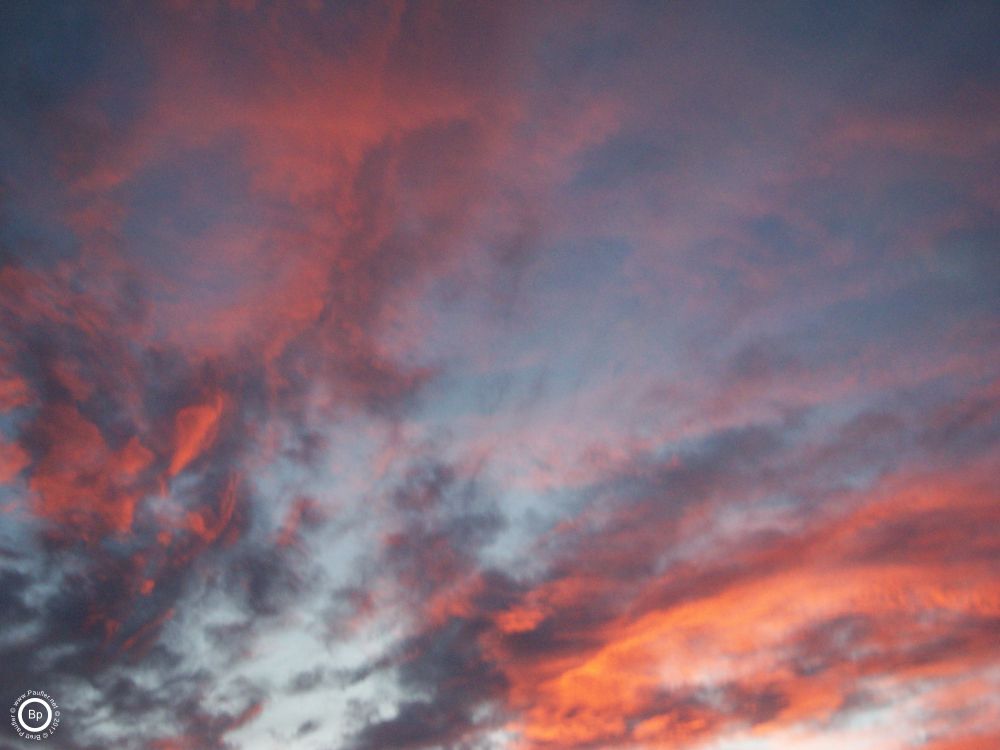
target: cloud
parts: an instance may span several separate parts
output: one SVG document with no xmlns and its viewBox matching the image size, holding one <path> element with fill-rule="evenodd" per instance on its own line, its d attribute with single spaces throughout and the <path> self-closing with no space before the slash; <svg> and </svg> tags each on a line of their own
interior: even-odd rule
<svg viewBox="0 0 1000 750">
<path fill-rule="evenodd" d="M 996 8 L 986 3 L 930 11 L 889 3 L 835 12 L 821 5 L 722 8 L 527 4 L 171 2 L 151 5 L 9 4 L 0 16 L 0 442 L 0 698 L 42 687 L 64 703 L 66 747 L 176 750 L 274 747 L 529 749 L 695 747 L 977 747 L 996 737 L 997 513 L 996 207 L 993 48 Z"/>
</svg>

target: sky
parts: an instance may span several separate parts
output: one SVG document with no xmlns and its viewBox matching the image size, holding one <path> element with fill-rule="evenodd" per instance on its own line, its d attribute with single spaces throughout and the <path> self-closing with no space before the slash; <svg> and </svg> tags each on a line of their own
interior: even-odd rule
<svg viewBox="0 0 1000 750">
<path fill-rule="evenodd" d="M 11 706 L 25 690 L 47 691 L 61 706 L 61 724 L 44 746 L 72 750 L 983 750 L 1000 747 L 1000 11 L 990 2 L 335 2 L 6 0 L 0 7 L 0 700 Z M 0 749 L 35 747 L 4 725 Z"/>
</svg>

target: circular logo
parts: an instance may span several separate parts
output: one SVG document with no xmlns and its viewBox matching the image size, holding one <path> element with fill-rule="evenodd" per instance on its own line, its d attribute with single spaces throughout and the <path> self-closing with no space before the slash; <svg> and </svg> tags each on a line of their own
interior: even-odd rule
<svg viewBox="0 0 1000 750">
<path fill-rule="evenodd" d="M 48 739 L 58 728 L 61 714 L 60 707 L 52 697 L 44 691 L 28 690 L 21 694 L 15 701 L 10 710 L 12 728 L 22 737 L 33 740 Z"/>
</svg>

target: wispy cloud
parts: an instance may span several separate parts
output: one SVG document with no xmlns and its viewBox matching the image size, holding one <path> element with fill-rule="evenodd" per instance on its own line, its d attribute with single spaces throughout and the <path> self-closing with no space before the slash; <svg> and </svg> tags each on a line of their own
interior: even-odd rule
<svg viewBox="0 0 1000 750">
<path fill-rule="evenodd" d="M 43 688 L 62 703 L 61 746 L 144 750 L 460 748 L 982 748 L 1000 740 L 998 548 L 997 168 L 996 8 L 985 2 L 952 7 L 777 5 L 528 4 L 172 2 L 145 4 L 7 4 L 0 17 L 0 699 Z"/>
</svg>

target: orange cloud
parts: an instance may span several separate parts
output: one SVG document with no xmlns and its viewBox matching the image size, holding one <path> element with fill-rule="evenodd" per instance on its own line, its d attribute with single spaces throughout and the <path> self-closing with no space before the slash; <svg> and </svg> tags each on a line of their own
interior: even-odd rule
<svg viewBox="0 0 1000 750">
<path fill-rule="evenodd" d="M 697 590 L 670 606 L 654 605 L 642 615 L 608 612 L 606 624 L 585 630 L 586 639 L 565 633 L 570 650 L 559 649 L 559 631 L 543 630 L 550 616 L 575 628 L 573 613 L 606 596 L 600 579 L 569 576 L 528 593 L 527 602 L 547 602 L 544 611 L 525 603 L 497 615 L 497 632 L 484 635 L 483 644 L 510 680 L 509 705 L 520 718 L 511 725 L 529 747 L 625 746 L 631 742 L 656 747 L 685 747 L 708 734 L 750 726 L 762 737 L 783 727 L 831 721 L 866 680 L 889 679 L 903 684 L 954 678 L 987 661 L 992 639 L 990 623 L 1000 618 L 1000 595 L 987 557 L 976 556 L 976 539 L 965 539 L 967 555 L 949 561 L 941 549 L 963 550 L 963 540 L 948 529 L 962 518 L 982 520 L 997 508 L 990 481 L 974 477 L 922 477 L 890 483 L 841 518 L 832 518 L 777 546 L 728 549 L 726 571 L 747 570 L 747 575 L 723 573 L 723 585 Z M 946 506 L 950 515 L 937 527 L 906 526 L 906 520 Z M 645 585 L 649 592 L 684 584 L 670 573 Z M 911 533 L 898 539 L 899 550 L 882 546 L 882 539 L 897 528 Z M 521 651 L 534 638 L 551 639 L 546 651 Z M 939 641 L 961 632 L 968 621 L 968 632 L 957 642 Z M 644 541 L 633 547 L 635 555 L 649 554 Z M 714 691 L 721 691 L 717 700 L 706 698 Z"/>
<path fill-rule="evenodd" d="M 30 457 L 18 444 L 14 443 L 0 442 L 0 484 L 11 483 L 30 462 Z"/>
<path fill-rule="evenodd" d="M 175 446 L 168 470 L 169 476 L 175 476 L 207 450 L 215 439 L 224 401 L 221 394 L 216 394 L 208 403 L 189 406 L 179 411 L 175 419 Z"/>
<path fill-rule="evenodd" d="M 40 516 L 63 528 L 73 528 L 76 535 L 94 542 L 106 533 L 122 534 L 130 530 L 141 491 L 133 482 L 136 473 L 150 461 L 152 455 L 136 441 L 129 442 L 119 451 L 111 451 L 97 427 L 71 405 L 50 406 L 43 415 L 42 432 L 47 447 L 31 475 L 29 486 L 37 498 L 36 509 Z"/>
</svg>

